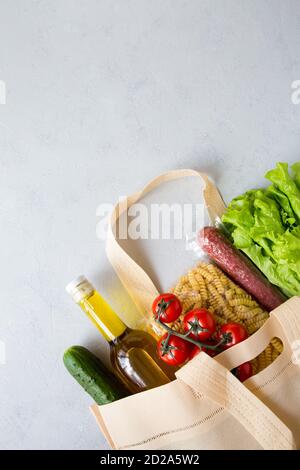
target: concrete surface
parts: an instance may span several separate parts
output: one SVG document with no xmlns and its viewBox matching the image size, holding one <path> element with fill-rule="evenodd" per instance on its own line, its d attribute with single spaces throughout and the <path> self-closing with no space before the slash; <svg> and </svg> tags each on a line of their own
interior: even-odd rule
<svg viewBox="0 0 300 470">
<path fill-rule="evenodd" d="M 83 344 L 103 355 L 107 349 L 98 334 L 64 292 L 64 285 L 78 274 L 85 273 L 118 311 L 125 314 L 133 309 L 130 300 L 120 286 L 105 256 L 104 243 L 96 238 L 96 209 L 102 202 L 113 203 L 120 196 L 141 188 L 150 178 L 166 170 L 187 167 L 205 170 L 216 180 L 226 200 L 246 189 L 262 184 L 264 172 L 280 160 L 293 162 L 300 157 L 300 106 L 291 103 L 292 82 L 300 79 L 300 3 L 296 0 L 100 0 L 0 0 L 0 80 L 6 84 L 6 104 L 0 100 L 0 203 L 2 256 L 0 267 L 1 291 L 0 340 L 7 357 L 0 369 L 0 449 L 96 449 L 108 448 L 88 410 L 91 401 L 64 371 L 61 358 L 64 349 L 73 344 Z M 165 248 L 147 253 L 150 268 L 166 289 L 181 268 L 181 255 L 177 258 Z M 196 186 L 190 183 L 184 190 L 196 194 Z"/>
</svg>

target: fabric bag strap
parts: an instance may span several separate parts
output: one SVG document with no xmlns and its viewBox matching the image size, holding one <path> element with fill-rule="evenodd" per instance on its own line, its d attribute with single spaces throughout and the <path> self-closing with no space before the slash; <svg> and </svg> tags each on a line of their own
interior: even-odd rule
<svg viewBox="0 0 300 470">
<path fill-rule="evenodd" d="M 278 337 L 283 343 L 284 349 L 291 355 L 298 341 L 300 342 L 300 297 L 295 296 L 284 303 L 271 312 L 270 317 L 259 330 L 252 335 L 246 340 L 227 350 L 219 354 L 216 359 L 218 362 L 229 370 L 231 370 L 243 363 L 249 361 L 260 354 L 268 345 L 274 337 Z"/>
<path fill-rule="evenodd" d="M 300 297 L 298 296 L 293 297 L 283 304 L 275 309 L 271 314 L 272 316 L 276 318 L 285 334 L 286 343 L 293 349 L 296 342 L 299 342 L 300 347 Z"/>
<path fill-rule="evenodd" d="M 206 354 L 200 354 L 194 360 L 189 363 L 189 367 L 184 367 L 176 374 L 178 378 L 187 384 L 197 393 L 209 398 L 224 408 L 236 419 L 241 423 L 244 427 L 262 446 L 265 450 L 292 450 L 296 448 L 292 433 L 288 427 L 260 400 L 237 379 L 230 371 Z"/>
<path fill-rule="evenodd" d="M 107 235 L 106 252 L 109 260 L 125 288 L 131 296 L 141 314 L 148 314 L 154 298 L 158 295 L 158 290 L 150 278 L 146 273 L 125 251 L 118 242 L 115 235 L 117 222 L 121 215 L 149 192 L 166 182 L 192 176 L 200 178 L 204 184 L 203 193 L 204 200 L 210 219 L 214 221 L 217 217 L 221 217 L 225 210 L 226 206 L 217 188 L 206 174 L 190 169 L 184 169 L 180 170 L 176 170 L 165 173 L 155 178 L 146 185 L 143 190 L 132 195 L 124 199 L 115 206 L 110 217 Z"/>
<path fill-rule="evenodd" d="M 205 354 L 200 354 L 176 373 L 177 378 L 189 385 L 197 394 L 204 395 L 229 411 L 261 445 L 265 449 L 292 450 L 297 448 L 291 431 L 272 411 L 230 372 L 231 369 L 252 358 L 263 350 L 274 336 L 278 336 L 283 341 L 284 347 L 291 351 L 293 342 L 300 338 L 300 297 L 294 297 L 273 311 L 264 326 L 245 341 L 222 353 L 214 359 Z"/>
</svg>

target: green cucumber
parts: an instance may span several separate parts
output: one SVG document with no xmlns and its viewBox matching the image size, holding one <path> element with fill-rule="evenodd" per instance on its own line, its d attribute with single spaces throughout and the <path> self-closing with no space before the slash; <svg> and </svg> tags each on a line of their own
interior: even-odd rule
<svg viewBox="0 0 300 470">
<path fill-rule="evenodd" d="M 73 377 L 95 401 L 99 405 L 103 405 L 128 396 L 129 393 L 126 389 L 117 379 L 109 369 L 102 363 L 100 359 L 93 354 L 87 349 L 81 346 L 72 346 L 66 350 L 63 356 L 63 361 L 66 368 Z"/>
</svg>

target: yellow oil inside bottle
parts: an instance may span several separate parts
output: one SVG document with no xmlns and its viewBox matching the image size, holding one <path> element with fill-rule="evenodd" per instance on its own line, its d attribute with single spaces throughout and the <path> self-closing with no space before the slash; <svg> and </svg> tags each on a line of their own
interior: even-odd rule
<svg viewBox="0 0 300 470">
<path fill-rule="evenodd" d="M 175 378 L 174 369 L 161 360 L 158 355 L 156 341 L 150 334 L 140 330 L 132 330 L 127 328 L 123 334 L 111 343 L 111 362 L 115 372 L 120 378 L 123 377 L 123 381 L 132 393 L 136 393 L 143 390 L 147 390 L 167 383 L 171 380 Z"/>
<path fill-rule="evenodd" d="M 107 341 L 110 341 L 119 336 L 126 330 L 126 326 L 109 305 L 100 295 L 97 291 L 94 290 L 91 295 L 88 296 L 80 301 L 79 304 L 96 327 Z"/>
<path fill-rule="evenodd" d="M 135 382 L 139 387 L 144 389 L 151 388 L 157 386 L 158 381 L 161 384 L 170 382 L 167 376 L 159 366 L 150 355 L 149 353 L 142 349 L 138 348 L 133 348 L 128 351 L 128 363 L 131 368 L 133 378 Z"/>
</svg>

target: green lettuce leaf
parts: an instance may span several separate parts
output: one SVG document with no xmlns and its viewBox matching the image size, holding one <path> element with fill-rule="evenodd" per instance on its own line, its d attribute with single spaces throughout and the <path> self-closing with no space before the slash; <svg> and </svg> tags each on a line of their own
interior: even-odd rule
<svg viewBox="0 0 300 470">
<path fill-rule="evenodd" d="M 279 189 L 282 193 L 286 195 L 289 200 L 291 206 L 299 222 L 300 220 L 300 191 L 297 185 L 290 175 L 288 171 L 288 163 L 277 163 L 276 168 L 266 173 L 265 177 L 271 181 L 277 189 Z"/>
<path fill-rule="evenodd" d="M 291 167 L 292 170 L 294 175 L 294 180 L 298 188 L 300 189 L 300 162 L 295 162 Z"/>
<path fill-rule="evenodd" d="M 266 189 L 260 189 L 248 191 L 232 200 L 223 216 L 222 220 L 236 247 L 244 252 L 272 283 L 279 287 L 287 296 L 300 295 L 300 161 L 292 165 L 293 177 L 289 173 L 287 163 L 278 163 L 275 168 L 265 175 L 273 184 Z"/>
<path fill-rule="evenodd" d="M 274 186 L 270 186 L 267 190 L 266 193 L 269 197 L 273 198 L 278 204 L 280 208 L 280 212 L 282 220 L 284 226 L 292 226 L 296 224 L 296 217 L 290 204 L 288 197 Z"/>
</svg>

